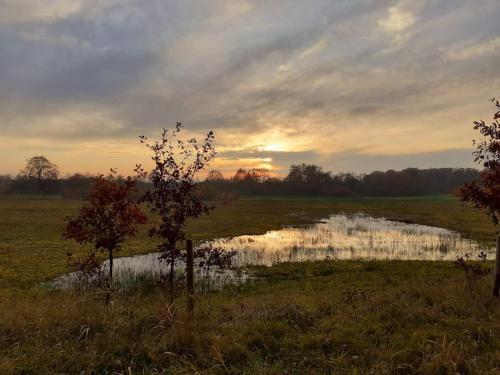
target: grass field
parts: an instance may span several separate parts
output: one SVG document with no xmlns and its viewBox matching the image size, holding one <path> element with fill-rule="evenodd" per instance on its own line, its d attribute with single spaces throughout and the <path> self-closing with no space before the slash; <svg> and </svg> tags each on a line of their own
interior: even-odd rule
<svg viewBox="0 0 500 375">
<path fill-rule="evenodd" d="M 196 241 L 243 234 L 258 234 L 287 225 L 297 225 L 309 223 L 333 213 L 342 212 L 363 212 L 375 216 L 443 227 L 457 231 L 468 237 L 486 244 L 493 244 L 494 228 L 481 213 L 469 208 L 463 209 L 454 197 L 442 196 L 434 196 L 423 198 L 369 198 L 363 199 L 285 198 L 248 198 L 237 201 L 229 207 L 223 206 L 217 208 L 208 216 L 203 217 L 188 228 L 188 236 Z M 66 251 L 80 255 L 84 250 L 72 242 L 60 238 L 64 228 L 64 218 L 78 210 L 82 202 L 62 199 L 39 200 L 10 200 L 2 199 L 0 203 L 0 287 L 29 287 L 51 279 L 67 271 Z M 139 236 L 127 244 L 120 255 L 125 255 L 152 252 L 154 245 L 143 230 Z"/>
<path fill-rule="evenodd" d="M 65 252 L 83 252 L 71 242 L 60 239 L 65 216 L 76 211 L 81 203 L 67 200 L 0 200 L 0 374 L 21 373 L 29 374 L 106 373 L 266 373 L 270 374 L 345 373 L 500 373 L 500 305 L 489 297 L 490 277 L 482 279 L 467 289 L 464 274 L 448 262 L 326 262 L 278 265 L 270 268 L 256 268 L 257 281 L 241 287 L 198 296 L 195 321 L 190 321 L 185 317 L 183 296 L 178 299 L 176 313 L 173 317 L 166 307 L 167 297 L 161 289 L 145 284 L 142 289 L 123 293 L 116 297 L 112 308 L 108 308 L 98 294 L 42 289 L 38 284 L 67 271 Z M 494 229 L 480 213 L 468 208 L 463 210 L 453 197 L 437 196 L 421 198 L 318 199 L 314 198 L 274 199 L 256 198 L 239 200 L 229 207 L 219 207 L 209 216 L 189 226 L 189 236 L 195 240 L 234 235 L 260 233 L 286 225 L 306 224 L 335 212 L 364 212 L 371 215 L 449 228 L 486 244 L 492 244 Z M 152 251 L 153 245 L 143 231 L 140 236 L 126 246 L 121 255 Z"/>
<path fill-rule="evenodd" d="M 166 307 L 168 298 L 161 290 L 145 286 L 143 291 L 116 296 L 112 309 L 106 306 L 101 296 L 42 290 L 20 293 L 3 291 L 0 312 L 0 374 L 48 374 L 107 373 L 157 374 L 161 373 L 184 374 L 202 373 L 219 374 L 322 374 L 326 373 L 389 374 L 466 374 L 483 373 L 498 374 L 500 366 L 500 305 L 489 297 L 489 280 L 483 280 L 470 292 L 465 288 L 463 275 L 448 263 L 402 262 L 341 262 L 286 264 L 259 270 L 260 281 L 235 289 L 199 296 L 196 307 L 195 321 L 190 322 L 186 317 L 183 298 L 177 299 L 177 312 L 173 317 Z"/>
</svg>

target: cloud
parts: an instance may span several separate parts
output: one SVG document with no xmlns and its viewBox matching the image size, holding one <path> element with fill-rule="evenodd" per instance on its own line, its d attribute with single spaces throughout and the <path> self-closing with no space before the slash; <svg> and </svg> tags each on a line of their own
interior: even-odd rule
<svg viewBox="0 0 500 375">
<path fill-rule="evenodd" d="M 473 162 L 472 153 L 472 149 L 453 149 L 449 150 L 421 153 L 387 155 L 379 154 L 349 153 L 331 156 L 328 160 L 323 160 L 323 165 L 334 172 L 343 171 L 354 171 L 358 173 L 369 173 L 373 171 L 385 171 L 390 169 L 399 170 L 415 167 L 422 168 L 436 168 L 447 167 L 458 168 L 462 167 L 473 168 L 478 168 Z"/>
<path fill-rule="evenodd" d="M 12 24 L 24 22 L 38 21 L 51 22 L 79 12 L 82 8 L 82 1 L 78 0 L 18 0 L 12 1 L 6 0 L 1 2 L 0 3 L 0 22 Z"/>
<path fill-rule="evenodd" d="M 422 8 L 425 0 L 414 0 L 410 2 L 406 0 L 402 0 L 397 4 L 388 8 L 388 14 L 383 18 L 379 19 L 377 23 L 379 28 L 383 31 L 391 35 L 392 39 L 392 44 L 390 48 L 383 50 L 387 53 L 399 48 L 410 39 L 411 33 L 411 28 L 416 23 L 417 19 L 416 15 Z"/>
<path fill-rule="evenodd" d="M 480 42 L 469 41 L 450 47 L 446 52 L 446 57 L 450 60 L 461 60 L 476 59 L 484 56 L 493 55 L 498 55 L 500 52 L 500 36 Z"/>
<path fill-rule="evenodd" d="M 130 1 L 114 0 L 2 0 L 0 3 L 0 24 L 11 25 L 19 24 L 25 27 L 35 23 L 44 24 L 49 24 L 58 22 L 76 16 L 93 18 L 112 8 L 117 5 L 121 5 L 121 9 L 126 9 L 130 5 Z"/>
<path fill-rule="evenodd" d="M 394 6 L 391 6 L 388 10 L 388 17 L 379 20 L 378 23 L 379 26 L 386 31 L 394 33 L 399 33 L 406 30 L 415 23 L 416 19 L 413 13 L 405 9 L 407 1 L 403 1 L 398 4 Z"/>
<path fill-rule="evenodd" d="M 5 131 L 4 134 L 11 136 L 17 134 L 28 134 L 32 137 L 37 137 L 54 140 L 67 139 L 65 140 L 76 139 L 80 140 L 87 139 L 106 138 L 124 128 L 124 124 L 104 111 L 95 109 L 91 111 L 87 108 L 83 107 L 71 107 L 58 112 L 50 112 L 44 115 L 38 116 L 28 122 L 20 119 L 12 124 L 12 128 Z"/>
<path fill-rule="evenodd" d="M 36 43 L 39 42 L 62 47 L 69 48 L 80 48 L 84 49 L 90 47 L 90 44 L 87 42 L 68 35 L 50 35 L 46 30 L 42 29 L 36 32 L 21 32 L 18 34 L 20 38 L 27 40 L 27 41 Z"/>
<path fill-rule="evenodd" d="M 106 143 L 134 145 L 138 134 L 156 136 L 160 129 L 182 121 L 193 135 L 199 135 L 209 129 L 215 129 L 221 162 L 229 169 L 238 164 L 266 163 L 280 172 L 301 158 L 325 164 L 332 155 L 401 155 L 467 148 L 472 137 L 471 122 L 491 114 L 488 98 L 498 95 L 500 85 L 498 0 L 412 1 L 369 0 L 361 2 L 332 2 L 327 0 L 276 2 L 204 0 L 163 1 L 159 0 L 32 0 L 0 1 L 0 141 L 9 145 L 9 158 L 25 144 L 33 145 L 33 152 L 49 145 L 53 151 L 69 144 L 84 150 L 107 150 Z M 108 157 L 115 167 L 126 162 L 114 158 L 115 152 Z M 356 159 L 360 170 L 370 163 Z M 142 158 L 144 150 L 137 150 L 136 158 Z"/>
<path fill-rule="evenodd" d="M 367 105 L 369 106 L 361 106 L 355 107 L 351 109 L 351 113 L 354 115 L 362 115 L 373 114 L 380 111 L 381 109 L 381 107 L 372 105 L 373 106 Z"/>
</svg>

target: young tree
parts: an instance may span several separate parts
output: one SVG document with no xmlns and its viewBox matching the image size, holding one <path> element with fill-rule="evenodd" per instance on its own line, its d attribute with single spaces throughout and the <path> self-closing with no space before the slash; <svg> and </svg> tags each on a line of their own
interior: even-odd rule
<svg viewBox="0 0 500 375">
<path fill-rule="evenodd" d="M 483 138 L 479 141 L 474 140 L 473 143 L 476 148 L 474 154 L 476 162 L 482 165 L 484 169 L 481 173 L 479 179 L 465 184 L 459 189 L 458 196 L 462 202 L 469 202 L 475 207 L 485 211 L 488 216 L 495 226 L 499 224 L 500 206 L 500 105 L 498 100 L 492 99 L 496 109 L 491 124 L 486 124 L 483 120 L 474 122 L 474 129 L 480 132 Z M 500 237 L 497 230 L 496 256 L 494 278 L 493 295 L 498 298 L 500 287 Z"/>
<path fill-rule="evenodd" d="M 150 236 L 159 238 L 161 242 L 158 246 L 162 260 L 166 261 L 169 269 L 170 298 L 173 303 L 174 291 L 174 269 L 177 262 L 183 259 L 184 255 L 176 246 L 177 242 L 184 239 L 185 235 L 184 231 L 186 220 L 190 218 L 197 218 L 201 215 L 210 211 L 211 207 L 206 204 L 199 193 L 199 184 L 196 179 L 197 174 L 213 159 L 216 153 L 213 146 L 214 138 L 213 132 L 209 131 L 201 144 L 194 137 L 186 141 L 180 138 L 182 124 L 178 122 L 173 130 L 163 129 L 160 139 L 150 143 L 145 135 L 140 137 L 141 142 L 152 152 L 153 168 L 149 173 L 139 164 L 136 169 L 139 176 L 150 178 L 153 188 L 147 191 L 143 198 L 153 213 L 159 215 L 160 220 L 150 231 Z"/>
<path fill-rule="evenodd" d="M 34 156 L 27 161 L 27 165 L 23 171 L 23 175 L 29 178 L 34 178 L 40 181 L 45 180 L 53 180 L 59 178 L 59 172 L 57 166 L 49 161 L 45 156 L 42 155 L 38 156 Z"/>
<path fill-rule="evenodd" d="M 69 239 L 74 239 L 80 244 L 94 243 L 94 251 L 108 251 L 109 261 L 108 288 L 107 301 L 110 302 L 113 277 L 113 253 L 120 250 L 126 238 L 136 235 L 139 225 L 146 223 L 147 218 L 140 208 L 134 197 L 136 190 L 136 180 L 129 177 L 122 183 L 101 175 L 94 180 L 87 203 L 81 209 L 77 217 L 67 217 L 67 226 L 63 236 Z"/>
</svg>

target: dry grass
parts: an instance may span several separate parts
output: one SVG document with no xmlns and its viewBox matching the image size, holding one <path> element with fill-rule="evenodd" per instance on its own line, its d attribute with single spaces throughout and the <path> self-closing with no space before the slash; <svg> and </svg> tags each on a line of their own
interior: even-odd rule
<svg viewBox="0 0 500 375">
<path fill-rule="evenodd" d="M 115 299 L 113 307 L 109 308 L 96 295 L 40 290 L 29 293 L 3 292 L 0 313 L 0 373 L 130 373 L 264 373 L 268 374 L 341 373 L 497 373 L 500 366 L 500 305 L 489 297 L 489 279 L 482 280 L 471 293 L 467 291 L 463 274 L 449 263 L 401 262 L 323 262 L 317 263 L 279 265 L 269 269 L 259 269 L 260 281 L 240 288 L 199 296 L 195 321 L 191 322 L 185 313 L 183 298 L 177 300 L 174 314 L 161 289 L 147 295 L 123 294 Z"/>
<path fill-rule="evenodd" d="M 463 273 L 448 263 L 404 262 L 329 262 L 281 265 L 270 268 L 256 268 L 260 279 L 254 284 L 198 297 L 195 322 L 187 319 L 182 296 L 172 308 L 163 291 L 147 284 L 116 296 L 112 309 L 107 307 L 100 295 L 42 289 L 38 284 L 66 271 L 65 251 L 82 251 L 60 238 L 64 216 L 75 211 L 81 202 L 58 200 L 0 200 L 0 374 L 48 374 L 97 373 L 145 374 L 240 373 L 252 374 L 381 373 L 401 374 L 412 373 L 500 373 L 500 305 L 490 298 L 490 279 L 484 278 L 469 292 Z M 196 240 L 247 233 L 259 233 L 288 224 L 304 224 L 334 212 L 360 212 L 454 229 L 482 242 L 490 242 L 494 232 L 481 213 L 467 209 L 463 212 L 456 200 L 445 197 L 420 199 L 248 199 L 220 209 L 190 228 L 190 237 Z M 122 255 L 148 252 L 154 246 L 143 233 L 123 250 Z"/>
</svg>

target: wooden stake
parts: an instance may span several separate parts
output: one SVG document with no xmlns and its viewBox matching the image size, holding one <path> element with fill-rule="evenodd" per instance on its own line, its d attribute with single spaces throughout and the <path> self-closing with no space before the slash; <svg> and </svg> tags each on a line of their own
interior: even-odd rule
<svg viewBox="0 0 500 375">
<path fill-rule="evenodd" d="M 497 236 L 496 247 L 496 255 L 495 262 L 494 279 L 493 292 L 493 296 L 498 297 L 499 297 L 500 283 L 500 236 Z"/>
<path fill-rule="evenodd" d="M 194 297 L 193 276 L 194 272 L 193 247 L 192 240 L 186 240 L 186 278 L 188 295 L 187 306 L 188 312 L 192 318 L 194 312 Z"/>
</svg>

